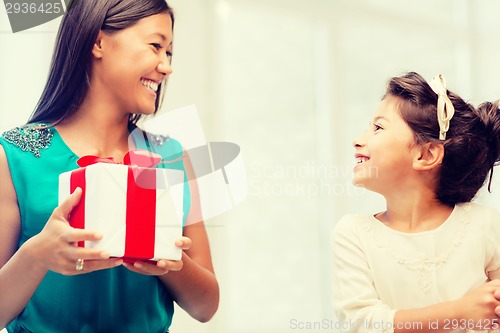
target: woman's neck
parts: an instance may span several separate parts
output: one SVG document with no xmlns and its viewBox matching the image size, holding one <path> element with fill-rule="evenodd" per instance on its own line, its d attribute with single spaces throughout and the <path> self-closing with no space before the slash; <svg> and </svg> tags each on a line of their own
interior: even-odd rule
<svg viewBox="0 0 500 333">
<path fill-rule="evenodd" d="M 118 112 L 109 108 L 104 103 L 89 103 L 87 99 L 75 114 L 58 125 L 56 127 L 59 133 L 66 143 L 78 156 L 87 155 L 95 155 L 103 157 L 113 157 L 119 161 L 121 161 L 125 153 L 129 150 L 128 143 L 129 136 L 128 123 L 128 114 Z"/>
</svg>

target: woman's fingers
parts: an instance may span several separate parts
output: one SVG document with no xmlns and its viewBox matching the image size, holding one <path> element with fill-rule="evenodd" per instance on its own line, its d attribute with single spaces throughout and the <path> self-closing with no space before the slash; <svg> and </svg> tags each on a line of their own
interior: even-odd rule
<svg viewBox="0 0 500 333">
<path fill-rule="evenodd" d="M 74 261 L 78 259 L 92 260 L 109 259 L 110 257 L 109 252 L 99 249 L 91 249 L 75 247 L 69 247 L 66 251 L 65 256 L 70 260 Z"/>
<path fill-rule="evenodd" d="M 63 236 L 64 240 L 69 243 L 73 243 L 81 241 L 97 241 L 102 239 L 102 235 L 100 233 L 93 231 L 84 229 L 80 229 L 70 228 Z"/>
<path fill-rule="evenodd" d="M 123 264 L 127 268 L 132 271 L 142 274 L 159 276 L 167 273 L 170 271 L 178 271 L 182 269 L 183 265 L 182 260 L 167 260 L 163 259 L 153 263 L 138 261 L 126 265 L 121 258 L 109 258 L 109 252 L 102 250 L 77 247 L 76 244 L 82 241 L 98 241 L 102 239 L 102 235 L 94 231 L 83 229 L 77 229 L 73 228 L 68 225 L 58 224 L 56 220 L 63 220 L 67 222 L 68 217 L 72 211 L 80 201 L 82 193 L 81 189 L 77 188 L 65 201 L 55 209 L 51 218 L 45 227 L 52 226 L 48 231 L 49 234 L 60 234 L 54 239 L 59 239 L 59 245 L 53 244 L 58 248 L 59 258 L 53 260 L 55 266 L 60 268 L 55 270 L 68 275 L 78 274 L 115 267 Z M 179 248 L 183 250 L 187 250 L 191 247 L 192 243 L 191 239 L 187 237 L 182 237 L 174 243 Z M 52 219 L 55 224 L 50 224 Z"/>
<path fill-rule="evenodd" d="M 156 266 L 161 268 L 163 269 L 167 269 L 170 271 L 178 271 L 182 269 L 183 265 L 183 261 L 181 260 L 175 261 L 162 259 L 157 262 Z"/>
<path fill-rule="evenodd" d="M 161 259 L 154 263 L 147 262 L 141 261 L 137 261 L 133 263 L 122 263 L 126 268 L 137 273 L 148 275 L 153 275 L 158 276 L 166 274 L 170 271 L 179 271 L 183 266 L 183 261 L 177 261 Z"/>
<path fill-rule="evenodd" d="M 107 269 L 119 266 L 123 263 L 123 259 L 119 258 L 111 258 L 107 259 L 92 260 L 90 259 L 74 260 L 68 260 L 61 271 L 62 274 L 67 275 L 77 275 L 91 272 L 99 270 Z"/>
<path fill-rule="evenodd" d="M 54 214 L 59 217 L 66 219 L 73 209 L 77 206 L 80 201 L 82 192 L 81 188 L 77 187 L 75 190 L 65 201 L 54 210 Z"/>
<path fill-rule="evenodd" d="M 191 239 L 187 237 L 182 237 L 176 241 L 175 244 L 175 245 L 183 250 L 187 250 L 191 247 L 192 243 Z"/>
<path fill-rule="evenodd" d="M 84 260 L 82 270 L 77 273 L 85 273 L 100 270 L 111 268 L 119 266 L 123 264 L 123 259 L 119 258 L 108 258 L 110 259 L 90 260 Z M 75 262 L 75 272 L 76 270 L 76 260 Z"/>
</svg>

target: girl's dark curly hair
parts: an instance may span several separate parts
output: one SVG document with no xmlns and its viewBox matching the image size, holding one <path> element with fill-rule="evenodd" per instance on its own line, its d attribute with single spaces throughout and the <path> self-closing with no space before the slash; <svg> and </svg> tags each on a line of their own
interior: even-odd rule
<svg viewBox="0 0 500 333">
<path fill-rule="evenodd" d="M 499 161 L 500 153 L 500 113 L 498 100 L 492 103 L 488 102 L 483 103 L 476 108 L 463 100 L 460 96 L 448 90 L 447 94 L 453 104 L 455 111 L 444 141 L 439 139 L 439 126 L 437 116 L 437 103 L 438 97 L 423 77 L 413 71 L 398 77 L 394 77 L 389 80 L 385 96 L 390 95 L 400 98 L 399 109 L 402 117 L 412 130 L 417 144 L 423 144 L 429 142 L 442 143 L 444 147 L 444 156 L 439 173 L 436 196 L 439 201 L 450 206 L 457 204 L 471 201 L 478 191 L 483 185 L 489 172 L 489 179 L 488 190 L 490 190 L 491 180 L 494 165 Z"/>
</svg>

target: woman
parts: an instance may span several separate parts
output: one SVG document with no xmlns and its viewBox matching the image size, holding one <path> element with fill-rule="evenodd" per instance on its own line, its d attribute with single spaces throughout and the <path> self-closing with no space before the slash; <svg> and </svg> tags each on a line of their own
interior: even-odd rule
<svg viewBox="0 0 500 333">
<path fill-rule="evenodd" d="M 37 106 L 27 125 L 4 133 L 0 139 L 0 302 L 0 326 L 12 332 L 166 332 L 171 324 L 174 301 L 200 322 L 209 320 L 217 310 L 219 298 L 218 284 L 213 271 L 207 235 L 203 223 L 190 220 L 197 206 L 193 189 L 187 189 L 184 208 L 184 237 L 175 244 L 184 250 L 181 261 L 160 260 L 155 264 L 144 262 L 124 263 L 122 259 L 112 258 L 105 251 L 75 247 L 78 241 L 99 239 L 100 235 L 93 230 L 72 229 L 66 219 L 80 199 L 81 191 L 77 190 L 57 208 L 57 179 L 59 174 L 77 168 L 77 158 L 87 155 L 107 156 L 120 162 L 129 148 L 129 136 L 140 116 L 153 114 L 158 110 L 163 83 L 172 72 L 171 60 L 174 16 L 171 9 L 164 0 L 88 0 L 72 2 L 60 26 L 48 81 Z M 171 139 L 147 144 L 145 148 L 158 148 L 158 152 L 170 158 L 183 155 L 179 143 Z M 174 167 L 189 172 L 190 167 L 181 160 Z"/>
</svg>

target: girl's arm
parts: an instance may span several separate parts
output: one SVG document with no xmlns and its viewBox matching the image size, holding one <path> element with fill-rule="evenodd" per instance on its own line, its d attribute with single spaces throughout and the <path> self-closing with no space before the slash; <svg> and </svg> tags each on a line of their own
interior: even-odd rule
<svg viewBox="0 0 500 333">
<path fill-rule="evenodd" d="M 336 327 L 342 332 L 356 333 L 361 332 L 394 332 L 391 328 L 394 319 L 395 311 L 381 301 L 374 287 L 374 283 L 368 263 L 357 234 L 353 229 L 354 220 L 347 215 L 338 222 L 333 233 L 332 243 L 333 256 L 332 275 L 333 306 L 336 316 L 335 321 Z"/>
<path fill-rule="evenodd" d="M 360 241 L 352 226 L 352 220 L 345 218 L 340 221 L 335 229 L 333 236 L 333 274 L 334 308 L 336 312 L 339 327 L 345 332 L 443 332 L 474 325 L 477 330 L 484 329 L 494 329 L 497 325 L 493 320 L 497 318 L 494 312 L 496 307 L 500 304 L 494 297 L 494 291 L 500 287 L 500 282 L 493 281 L 471 291 L 461 298 L 454 301 L 444 302 L 427 307 L 401 310 L 392 309 L 386 304 L 381 301 L 375 287 L 369 266 Z"/>
<path fill-rule="evenodd" d="M 500 236 L 500 215 L 496 209 L 488 208 L 478 223 L 483 223 L 486 238 L 484 242 L 486 262 L 485 272 L 491 281 L 479 287 L 472 290 L 458 300 L 438 304 L 418 309 L 402 310 L 397 311 L 395 317 L 395 323 L 399 322 L 403 324 L 406 322 L 421 322 L 425 323 L 424 330 L 437 332 L 448 332 L 455 329 L 470 329 L 479 331 L 488 330 L 495 330 L 499 328 L 497 321 L 500 314 L 500 249 L 498 245 L 498 240 Z M 395 329 L 396 332 L 419 332 L 414 330 L 407 330 L 403 329 Z M 432 326 L 434 330 L 430 330 L 428 326 Z M 485 206 L 482 210 L 486 210 Z"/>
<path fill-rule="evenodd" d="M 495 298 L 494 294 L 500 287 L 500 280 L 494 280 L 472 290 L 458 300 L 441 303 L 422 308 L 403 310 L 398 310 L 395 315 L 394 323 L 395 333 L 418 332 L 447 332 L 458 329 L 465 330 L 492 330 L 500 328 L 497 322 L 498 318 L 495 313 L 495 309 L 500 305 L 500 302 Z M 405 323 L 421 323 L 421 329 L 415 325 L 413 327 Z"/>
</svg>

